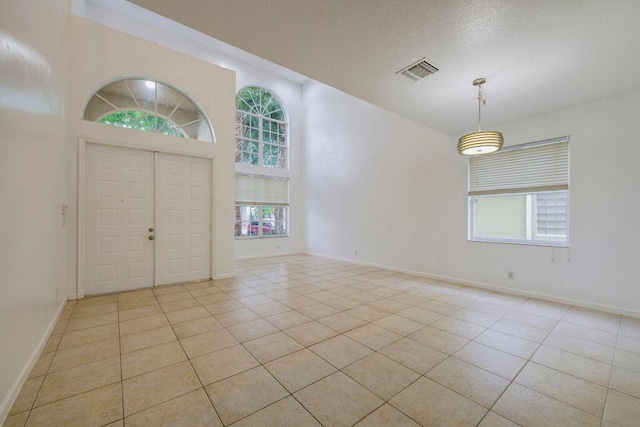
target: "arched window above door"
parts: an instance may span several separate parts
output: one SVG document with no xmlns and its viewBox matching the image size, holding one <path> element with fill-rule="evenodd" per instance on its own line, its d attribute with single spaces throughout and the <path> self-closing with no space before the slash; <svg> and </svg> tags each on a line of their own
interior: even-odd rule
<svg viewBox="0 0 640 427">
<path fill-rule="evenodd" d="M 142 78 L 126 78 L 117 80 L 102 87 L 90 98 L 84 110 L 83 119 L 109 125 L 183 138 L 187 138 L 210 142 L 215 142 L 213 130 L 209 120 L 200 107 L 187 95 L 181 91 L 166 84 Z"/>
</svg>

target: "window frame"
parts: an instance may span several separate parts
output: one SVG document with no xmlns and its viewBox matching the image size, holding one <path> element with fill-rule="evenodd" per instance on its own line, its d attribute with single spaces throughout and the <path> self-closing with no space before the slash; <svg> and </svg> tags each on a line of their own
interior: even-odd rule
<svg viewBox="0 0 640 427">
<path fill-rule="evenodd" d="M 537 229 L 534 213 L 534 205 L 532 201 L 532 196 L 539 194 L 555 193 L 547 191 L 545 192 L 534 192 L 504 193 L 476 196 L 468 196 L 468 212 L 469 216 L 468 233 L 468 241 L 474 242 L 512 244 L 538 246 L 561 247 L 570 247 L 570 203 L 567 203 L 566 221 L 567 227 L 566 241 L 557 240 L 548 240 L 533 238 L 526 238 L 522 239 L 512 238 L 486 237 L 481 237 L 475 236 L 475 213 L 474 204 L 476 199 L 481 198 L 487 198 L 505 196 L 526 196 L 525 221 L 527 229 L 526 235 L 537 236 L 541 236 L 532 230 Z M 569 190 L 560 190 L 557 192 L 567 192 L 567 200 L 569 200 Z"/>
<path fill-rule="evenodd" d="M 550 188 L 542 189 L 532 188 L 528 191 L 524 188 L 513 189 L 507 188 L 482 192 L 472 192 L 471 158 L 468 162 L 468 185 L 467 208 L 468 215 L 467 234 L 467 240 L 472 242 L 510 244 L 555 247 L 570 247 L 570 187 L 569 183 L 570 163 L 570 136 L 556 138 L 507 147 L 495 155 L 505 152 L 528 149 L 547 145 L 563 143 L 567 144 L 566 152 L 567 156 L 566 170 L 567 174 L 566 188 Z M 476 215 L 474 205 L 478 199 L 502 196 L 525 196 L 525 225 L 526 229 L 525 238 L 480 237 L 475 235 Z M 537 228 L 537 204 L 533 203 L 534 195 L 566 192 L 566 240 L 550 240 L 542 239 L 534 232 Z"/>
<path fill-rule="evenodd" d="M 259 139 L 256 140 L 246 136 L 239 136 L 236 131 L 235 139 L 236 147 L 235 151 L 236 159 L 236 164 L 246 165 L 251 167 L 266 168 L 275 171 L 285 171 L 289 170 L 290 156 L 289 129 L 289 125 L 288 115 L 281 99 L 272 91 L 264 87 L 257 85 L 246 85 L 236 92 L 236 129 L 243 126 L 242 122 L 243 114 L 257 119 L 258 123 L 258 131 Z M 280 111 L 282 111 L 283 120 L 274 119 L 263 113 L 258 113 L 250 111 L 255 105 L 259 105 L 265 110 L 267 105 L 261 103 L 250 106 L 244 99 L 240 98 L 242 92 L 251 88 L 256 88 L 268 94 L 272 99 L 276 101 Z M 284 144 L 282 145 L 272 143 L 264 139 L 265 126 L 265 121 L 284 126 L 285 130 L 282 134 L 284 138 Z M 280 149 L 284 149 L 284 164 L 282 167 L 265 164 L 265 145 Z M 248 163 L 242 162 L 244 143 L 258 143 L 258 164 Z M 242 102 L 249 107 L 249 110 L 242 110 L 237 107 L 238 99 L 242 99 Z M 238 155 L 238 144 L 241 144 L 241 148 Z"/>
<path fill-rule="evenodd" d="M 258 214 L 255 221 L 258 221 L 258 234 L 254 235 L 250 234 L 242 235 L 242 227 L 244 222 L 241 217 L 238 219 L 234 212 L 234 236 L 238 240 L 261 238 L 289 237 L 290 223 L 289 225 L 290 207 L 289 199 L 290 195 L 290 179 L 284 176 L 256 174 L 240 172 L 236 171 L 235 177 L 235 199 L 234 210 L 239 207 L 257 208 Z M 265 223 L 264 214 L 264 209 L 285 208 L 284 217 L 283 221 L 285 234 L 275 234 L 264 235 L 261 224 Z M 248 227 L 255 219 L 250 218 Z M 237 234 L 239 225 L 240 235 Z M 242 177 L 247 179 L 240 180 Z"/>
<path fill-rule="evenodd" d="M 249 231 L 246 235 L 242 235 L 242 225 L 244 221 L 235 219 L 234 222 L 234 236 L 236 240 L 248 240 L 264 238 L 280 238 L 289 237 L 289 205 L 254 204 L 250 205 L 242 202 L 236 202 L 234 209 L 246 207 L 251 208 L 257 208 L 258 215 L 256 220 L 250 218 L 248 227 L 251 227 L 253 222 L 257 222 L 258 234 L 251 234 Z M 267 235 L 263 234 L 263 226 L 259 225 L 264 223 L 264 218 L 263 214 L 265 208 L 284 208 L 285 212 L 283 222 L 286 232 L 283 234 L 269 234 Z M 240 235 L 235 234 L 235 233 L 239 224 L 240 228 Z"/>
<path fill-rule="evenodd" d="M 103 82 L 85 101 L 82 111 L 82 120 L 134 131 L 150 132 L 170 137 L 206 143 L 216 143 L 216 137 L 213 125 L 209 117 L 197 101 L 184 91 L 169 83 L 152 77 L 146 77 L 138 75 L 124 75 Z M 147 119 L 152 116 L 158 117 L 170 123 L 175 130 L 179 130 L 184 136 L 167 134 L 151 127 L 145 130 L 120 126 L 113 124 L 99 122 L 105 117 L 115 113 L 126 113 L 131 111 L 141 112 L 147 124 L 151 124 Z M 191 104 L 199 116 L 198 119 L 180 124 L 171 117 L 177 112 L 184 102 Z M 168 117 L 157 109 L 161 104 L 159 94 L 161 88 L 168 89 L 168 93 L 174 92 L 181 98 L 177 103 L 163 106 L 173 109 Z M 126 94 L 120 96 L 126 100 L 130 100 L 134 102 L 127 105 L 121 105 L 122 100 L 110 100 L 101 94 L 105 89 L 121 82 L 126 90 Z M 192 137 L 186 128 L 197 123 L 204 124 L 208 131 L 207 138 Z M 101 106 L 103 102 L 112 109 L 96 115 L 90 115 L 90 108 L 95 99 Z M 148 90 L 153 90 L 153 102 L 143 99 L 135 86 L 145 84 Z M 153 110 L 143 107 L 147 103 L 153 104 Z"/>
</svg>

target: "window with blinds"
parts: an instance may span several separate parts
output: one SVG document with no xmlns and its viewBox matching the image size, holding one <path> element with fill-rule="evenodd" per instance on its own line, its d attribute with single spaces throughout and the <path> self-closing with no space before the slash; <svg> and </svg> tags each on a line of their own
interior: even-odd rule
<svg viewBox="0 0 640 427">
<path fill-rule="evenodd" d="M 495 154 L 473 157 L 469 161 L 469 240 L 482 241 L 508 243 L 523 243 L 556 246 L 568 246 L 569 238 L 569 136 L 565 137 L 508 147 Z"/>
<path fill-rule="evenodd" d="M 235 234 L 237 238 L 248 237 L 259 237 L 288 236 L 289 183 L 287 178 L 272 177 L 242 174 L 237 173 L 236 178 Z"/>
</svg>

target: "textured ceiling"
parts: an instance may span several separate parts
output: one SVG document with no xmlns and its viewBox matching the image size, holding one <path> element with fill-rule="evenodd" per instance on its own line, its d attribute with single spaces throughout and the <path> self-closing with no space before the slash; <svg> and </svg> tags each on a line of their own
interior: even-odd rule
<svg viewBox="0 0 640 427">
<path fill-rule="evenodd" d="M 131 0 L 131 2 L 251 53 L 445 133 L 455 134 L 473 131 L 476 124 L 476 90 L 470 83 L 477 77 L 486 77 L 487 106 L 483 111 L 483 128 L 490 128 L 491 124 L 552 110 L 640 88 L 640 1 L 636 0 L 371 0 Z M 423 56 L 441 70 L 415 84 L 395 73 Z"/>
</svg>

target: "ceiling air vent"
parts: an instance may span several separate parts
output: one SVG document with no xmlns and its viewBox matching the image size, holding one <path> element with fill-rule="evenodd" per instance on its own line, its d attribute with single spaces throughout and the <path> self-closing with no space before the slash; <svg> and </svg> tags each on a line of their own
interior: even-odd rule
<svg viewBox="0 0 640 427">
<path fill-rule="evenodd" d="M 434 73 L 438 71 L 438 68 L 432 65 L 426 61 L 426 58 L 422 58 L 422 59 L 406 67 L 397 73 L 402 75 L 406 77 L 415 82 Z"/>
</svg>

